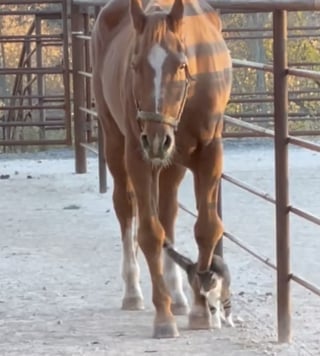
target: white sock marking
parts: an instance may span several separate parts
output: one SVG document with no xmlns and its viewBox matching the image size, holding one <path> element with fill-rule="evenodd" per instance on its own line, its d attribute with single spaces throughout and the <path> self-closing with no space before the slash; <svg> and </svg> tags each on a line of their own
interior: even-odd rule
<svg viewBox="0 0 320 356">
<path fill-rule="evenodd" d="M 161 85 L 162 81 L 162 77 L 163 65 L 168 55 L 164 48 L 159 45 L 160 44 L 155 44 L 151 49 L 148 56 L 148 60 L 151 66 L 155 72 L 154 83 L 154 88 L 155 108 L 155 112 L 158 113 L 159 111 L 159 107 L 162 94 Z"/>
<path fill-rule="evenodd" d="M 128 228 L 123 237 L 123 243 L 122 248 L 123 246 L 122 261 L 122 275 L 125 285 L 125 293 L 124 298 L 134 297 L 138 297 L 143 299 L 141 289 L 139 284 L 140 274 L 140 270 L 138 262 L 136 256 L 136 248 L 132 230 L 131 228 Z"/>
</svg>

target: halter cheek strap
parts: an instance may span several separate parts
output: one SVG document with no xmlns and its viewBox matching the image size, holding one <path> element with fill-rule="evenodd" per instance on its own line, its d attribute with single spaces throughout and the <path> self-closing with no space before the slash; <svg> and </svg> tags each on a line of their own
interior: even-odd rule
<svg viewBox="0 0 320 356">
<path fill-rule="evenodd" d="M 186 65 L 185 70 L 186 74 L 186 78 L 183 95 L 177 117 L 168 116 L 161 114 L 153 112 L 149 112 L 140 110 L 137 101 L 136 102 L 137 113 L 137 117 L 136 117 L 138 121 L 151 121 L 159 123 L 163 123 L 169 125 L 174 128 L 175 132 L 176 131 L 182 115 L 184 109 L 188 94 L 188 90 L 190 85 L 190 80 L 193 80 L 191 76 L 187 67 Z"/>
</svg>

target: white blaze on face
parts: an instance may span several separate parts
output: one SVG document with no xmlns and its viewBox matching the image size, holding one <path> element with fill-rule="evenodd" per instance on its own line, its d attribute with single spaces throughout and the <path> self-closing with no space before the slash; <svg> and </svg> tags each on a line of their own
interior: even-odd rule
<svg viewBox="0 0 320 356">
<path fill-rule="evenodd" d="M 155 108 L 156 112 L 158 112 L 161 96 L 161 87 L 162 77 L 163 65 L 168 55 L 164 48 L 159 45 L 160 44 L 155 44 L 151 49 L 148 56 L 148 60 L 151 66 L 155 72 L 154 83 L 154 88 Z"/>
</svg>

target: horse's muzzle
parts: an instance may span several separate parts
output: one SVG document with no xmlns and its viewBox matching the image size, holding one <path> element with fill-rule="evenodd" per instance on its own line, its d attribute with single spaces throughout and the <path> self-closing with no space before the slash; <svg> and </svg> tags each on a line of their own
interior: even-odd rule
<svg viewBox="0 0 320 356">
<path fill-rule="evenodd" d="M 174 133 L 176 128 L 176 120 L 172 117 L 166 116 L 159 113 L 149 112 L 138 110 L 137 115 L 137 119 L 140 124 L 141 133 L 140 136 L 140 142 L 145 158 L 153 162 L 157 162 L 157 164 L 165 163 L 170 157 L 175 145 L 175 137 Z"/>
<path fill-rule="evenodd" d="M 155 133 L 154 135 L 143 132 L 140 136 L 140 140 L 142 148 L 147 158 L 151 160 L 167 160 L 173 150 L 174 142 L 174 136 L 171 132 L 163 133 Z"/>
</svg>

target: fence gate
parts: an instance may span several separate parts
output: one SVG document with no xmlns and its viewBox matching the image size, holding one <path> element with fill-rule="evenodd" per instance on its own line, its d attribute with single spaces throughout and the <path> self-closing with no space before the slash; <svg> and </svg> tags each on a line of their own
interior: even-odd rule
<svg viewBox="0 0 320 356">
<path fill-rule="evenodd" d="M 8 146 L 46 145 L 71 144 L 71 121 L 70 98 L 68 40 L 68 17 L 67 0 L 18 0 L 14 1 L 2 0 L 0 7 L 0 152 L 6 150 Z"/>
</svg>

